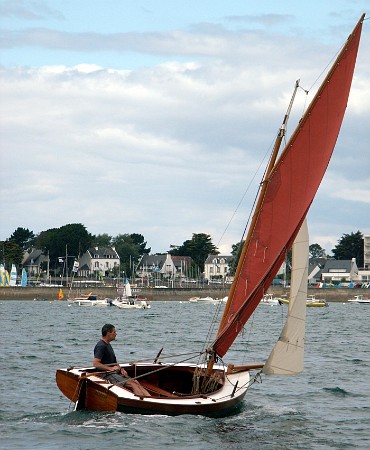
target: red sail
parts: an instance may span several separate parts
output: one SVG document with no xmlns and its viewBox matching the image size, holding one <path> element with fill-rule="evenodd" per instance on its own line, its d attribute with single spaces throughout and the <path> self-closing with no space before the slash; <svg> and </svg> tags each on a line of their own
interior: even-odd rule
<svg viewBox="0 0 370 450">
<path fill-rule="evenodd" d="M 364 15 L 363 15 L 331 69 L 272 170 L 266 181 L 266 187 L 260 209 L 255 212 L 256 220 L 247 240 L 242 254 L 217 337 L 212 347 L 216 354 L 222 357 L 227 351 L 259 303 L 284 260 L 286 252 L 290 249 L 316 193 L 327 168 L 339 133 L 348 100 L 358 49 Z"/>
</svg>

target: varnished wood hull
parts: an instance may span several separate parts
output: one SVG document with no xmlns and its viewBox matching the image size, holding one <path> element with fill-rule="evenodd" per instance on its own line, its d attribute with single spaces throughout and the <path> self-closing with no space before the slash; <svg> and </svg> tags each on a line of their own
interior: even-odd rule
<svg viewBox="0 0 370 450">
<path fill-rule="evenodd" d="M 191 387 L 195 365 L 190 366 L 181 364 L 170 366 L 172 365 L 136 365 L 135 367 L 123 365 L 130 375 L 139 374 L 139 381 L 150 391 L 152 396 L 140 398 L 127 389 L 113 384 L 95 375 L 92 368 L 85 369 L 58 369 L 56 375 L 56 381 L 59 388 L 66 397 L 76 404 L 76 410 L 83 409 L 98 411 L 118 411 L 126 413 L 179 415 L 184 414 L 216 415 L 218 416 L 231 414 L 237 411 L 247 391 L 250 381 L 249 370 L 234 371 L 226 375 L 222 367 L 217 366 L 214 371 L 219 380 L 215 390 L 204 395 L 191 395 Z"/>
</svg>

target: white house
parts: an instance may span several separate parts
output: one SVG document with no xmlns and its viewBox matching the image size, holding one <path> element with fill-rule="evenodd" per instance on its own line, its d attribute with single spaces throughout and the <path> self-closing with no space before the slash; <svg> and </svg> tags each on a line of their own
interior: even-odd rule
<svg viewBox="0 0 370 450">
<path fill-rule="evenodd" d="M 225 280 L 230 272 L 229 264 L 232 260 L 232 256 L 228 255 L 209 255 L 205 261 L 204 272 L 204 278 L 210 281 L 213 280 Z"/>
<path fill-rule="evenodd" d="M 345 282 L 359 281 L 359 271 L 356 263 L 356 259 L 352 258 L 351 260 L 340 260 L 328 259 L 326 263 L 321 272 L 321 280 L 326 283 L 346 281 Z"/>
<path fill-rule="evenodd" d="M 120 265 L 120 260 L 119 256 L 114 247 L 91 247 L 78 259 L 79 265 L 78 276 L 84 276 L 101 275 L 106 276 L 116 267 Z"/>
</svg>

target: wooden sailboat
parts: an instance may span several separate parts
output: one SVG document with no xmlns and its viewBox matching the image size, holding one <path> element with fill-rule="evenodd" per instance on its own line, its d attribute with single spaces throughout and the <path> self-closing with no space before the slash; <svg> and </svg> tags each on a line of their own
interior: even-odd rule
<svg viewBox="0 0 370 450">
<path fill-rule="evenodd" d="M 254 213 L 240 258 L 234 281 L 232 285 L 216 337 L 202 352 L 203 360 L 193 364 L 185 362 L 165 363 L 159 353 L 153 363 L 133 363 L 121 364 L 131 377 L 135 378 L 152 393 L 150 397 L 138 397 L 129 390 L 109 382 L 93 367 L 58 369 L 56 373 L 56 381 L 59 388 L 66 397 L 76 404 L 76 409 L 169 414 L 228 414 L 240 404 L 254 379 L 250 373 L 254 369 L 261 369 L 264 374 L 295 374 L 303 370 L 305 316 L 307 292 L 307 258 L 308 239 L 305 218 L 328 165 L 337 139 L 345 111 L 350 90 L 364 17 L 363 14 L 283 151 L 277 156 L 280 144 L 283 139 L 288 113 L 284 119 L 263 181 Z M 279 338 L 266 363 L 253 363 L 241 366 L 219 364 L 237 337 L 267 291 L 287 253 L 293 245 L 293 271 L 287 321 Z"/>
</svg>

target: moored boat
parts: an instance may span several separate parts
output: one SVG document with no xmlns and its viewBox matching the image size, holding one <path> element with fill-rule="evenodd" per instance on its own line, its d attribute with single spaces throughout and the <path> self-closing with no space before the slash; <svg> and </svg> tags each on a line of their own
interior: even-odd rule
<svg viewBox="0 0 370 450">
<path fill-rule="evenodd" d="M 306 306 L 309 307 L 328 307 L 329 305 L 327 301 L 323 299 L 317 299 L 315 295 L 311 295 L 307 297 Z"/>
<path fill-rule="evenodd" d="M 112 299 L 109 298 L 99 299 L 98 296 L 92 293 L 90 293 L 85 295 L 83 294 L 79 297 L 72 298 L 68 298 L 68 302 L 72 304 L 75 304 L 79 306 L 111 306 L 112 304 Z"/>
<path fill-rule="evenodd" d="M 281 304 L 279 300 L 280 300 L 279 298 L 275 297 L 271 294 L 270 293 L 266 293 L 262 298 L 260 304 L 265 305 L 279 305 Z"/>
<path fill-rule="evenodd" d="M 117 307 L 121 309 L 150 309 L 151 305 L 148 303 L 146 299 L 138 299 L 133 297 L 129 298 L 122 298 L 118 297 L 112 301 L 112 305 Z"/>
<path fill-rule="evenodd" d="M 356 295 L 352 298 L 348 300 L 348 302 L 361 304 L 365 304 L 370 305 L 370 299 L 368 298 L 364 298 L 364 297 L 361 293 L 360 295 Z"/>
<path fill-rule="evenodd" d="M 307 297 L 306 302 L 306 307 L 328 307 L 329 305 L 327 301 L 323 299 L 318 299 L 314 296 L 316 295 L 311 295 Z M 282 304 L 289 304 L 289 298 L 287 298 L 281 297 L 283 298 L 279 298 L 279 303 Z"/>
<path fill-rule="evenodd" d="M 207 297 L 192 297 L 187 300 L 191 303 L 208 303 L 217 304 L 223 302 L 223 299 L 214 298 L 209 296 L 205 296 Z"/>
</svg>

